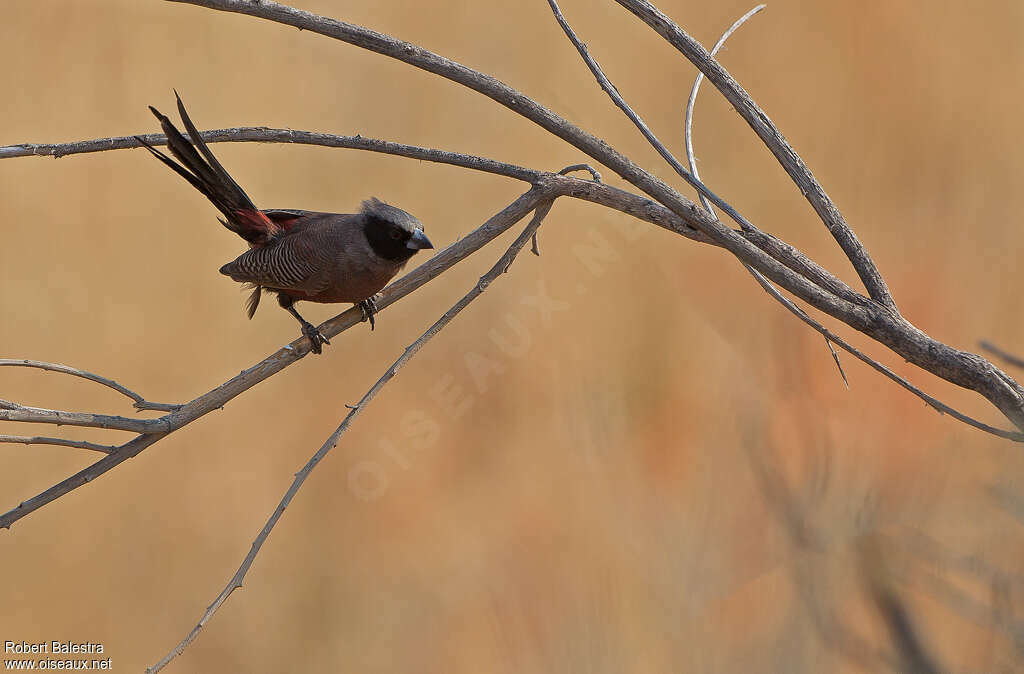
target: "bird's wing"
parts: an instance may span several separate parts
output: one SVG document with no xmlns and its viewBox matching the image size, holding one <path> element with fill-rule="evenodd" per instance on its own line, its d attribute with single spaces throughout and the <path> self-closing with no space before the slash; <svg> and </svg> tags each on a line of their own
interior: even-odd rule
<svg viewBox="0 0 1024 674">
<path fill-rule="evenodd" d="M 307 211 L 299 209 L 263 209 L 262 212 L 272 222 L 284 231 L 288 231 L 294 225 L 299 222 L 312 216 L 323 215 L 316 212 Z"/>
<path fill-rule="evenodd" d="M 274 239 L 266 245 L 250 249 L 220 269 L 221 273 L 229 276 L 236 281 L 252 283 L 272 289 L 297 290 L 311 294 L 315 294 L 325 289 L 329 281 L 329 273 L 333 262 L 330 252 L 320 239 L 316 231 L 282 236 Z"/>
</svg>

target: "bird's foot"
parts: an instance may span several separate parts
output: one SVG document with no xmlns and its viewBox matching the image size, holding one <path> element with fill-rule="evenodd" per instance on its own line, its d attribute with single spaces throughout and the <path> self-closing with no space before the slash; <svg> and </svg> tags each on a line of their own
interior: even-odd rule
<svg viewBox="0 0 1024 674">
<path fill-rule="evenodd" d="M 322 344 L 331 344 L 328 340 L 318 329 L 308 322 L 302 321 L 301 333 L 310 341 L 312 353 L 322 354 Z"/>
<path fill-rule="evenodd" d="M 372 332 L 373 331 L 375 324 L 374 316 L 378 311 L 374 297 L 371 297 L 358 303 L 359 308 L 361 309 L 364 321 L 369 321 Z"/>
</svg>

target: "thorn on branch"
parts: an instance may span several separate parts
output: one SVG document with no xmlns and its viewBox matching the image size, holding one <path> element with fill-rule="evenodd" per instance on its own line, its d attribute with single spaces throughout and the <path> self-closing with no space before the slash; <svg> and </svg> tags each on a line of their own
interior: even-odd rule
<svg viewBox="0 0 1024 674">
<path fill-rule="evenodd" d="M 850 390 L 848 379 L 840 361 L 838 353 L 834 348 L 831 341 L 827 335 L 823 335 L 827 346 L 832 355 L 847 390 Z"/>
</svg>

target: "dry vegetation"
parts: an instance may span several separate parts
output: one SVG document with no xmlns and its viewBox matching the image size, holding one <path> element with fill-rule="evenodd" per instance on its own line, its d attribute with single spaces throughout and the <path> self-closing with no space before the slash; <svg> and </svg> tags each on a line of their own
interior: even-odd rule
<svg viewBox="0 0 1024 674">
<path fill-rule="evenodd" d="M 1023 659 L 1016 617 L 1024 515 L 1019 447 L 954 423 L 847 357 L 847 392 L 819 338 L 770 301 L 724 254 L 585 204 L 562 200 L 547 219 L 542 258 L 527 257 L 413 362 L 308 483 L 261 556 L 247 584 L 175 666 L 184 671 L 849 671 L 918 662 L 892 638 L 895 621 L 886 599 L 898 597 L 930 659 L 951 670 L 1013 671 Z M 1024 230 L 1010 201 L 1024 168 L 1013 147 L 1020 104 L 1020 8 L 1012 2 L 978 2 L 928 14 L 926 4 L 780 1 L 731 44 L 720 58 L 782 128 L 867 244 L 909 320 L 946 343 L 969 348 L 983 335 L 1005 345 L 1024 345 L 1014 280 Z M 294 472 L 380 372 L 500 254 L 496 246 L 382 315 L 376 332 L 349 330 L 320 360 L 306 359 L 94 484 L 39 512 L 0 537 L 0 639 L 101 641 L 119 669 L 139 670 L 176 639 L 231 572 Z M 266 125 L 369 135 L 553 169 L 582 160 L 579 153 L 471 93 L 385 59 L 279 26 L 164 3 L 13 0 L 0 11 L 5 103 L 0 143 L 69 140 L 152 130 L 146 107 L 179 88 L 202 126 Z M 215 223 L 210 207 L 140 151 L 64 159 L 0 161 L 0 216 L 6 224 L 0 256 L 0 353 L 70 363 L 109 375 L 157 400 L 184 400 L 214 386 L 293 338 L 294 325 L 270 314 L 246 323 L 238 290 L 215 273 L 239 245 Z M 596 89 L 543 3 L 377 3 L 347 5 L 343 18 L 417 42 L 503 79 L 652 167 L 655 156 Z M 260 205 L 346 210 L 372 193 L 413 210 L 441 245 L 464 235 L 519 192 L 507 180 L 401 159 L 319 148 L 220 145 L 217 154 Z M 697 108 L 697 145 L 703 177 L 720 194 L 833 270 L 849 269 L 813 213 L 738 117 L 708 88 Z M 681 113 L 693 68 L 613 3 L 564 2 L 620 89 L 681 156 Z M 80 449 L 0 445 L 0 491 L 13 504 L 86 465 Z M 124 413 L 124 401 L 85 382 L 0 369 L 0 397 L 33 404 Z M 664 0 L 659 5 L 707 45 L 749 5 Z M 852 340 L 950 402 L 996 424 L 983 402 L 898 362 L 864 340 Z M 337 3 L 309 0 L 304 9 L 339 16 Z"/>
</svg>

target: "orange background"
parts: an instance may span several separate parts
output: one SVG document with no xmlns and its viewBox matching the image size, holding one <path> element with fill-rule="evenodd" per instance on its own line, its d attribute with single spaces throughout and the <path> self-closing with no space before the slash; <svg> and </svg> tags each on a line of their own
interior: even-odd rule
<svg viewBox="0 0 1024 674">
<path fill-rule="evenodd" d="M 561 200 L 542 229 L 542 258 L 526 255 L 399 374 L 308 481 L 273 533 L 245 582 L 170 671 L 535 672 L 743 672 L 875 670 L 849 657 L 849 643 L 820 616 L 832 615 L 874 647 L 897 653 L 865 588 L 889 584 L 905 604 L 926 649 L 944 668 L 989 671 L 1019 667 L 1012 614 L 1022 551 L 1021 449 L 948 419 L 847 356 L 847 392 L 821 339 L 768 298 L 727 254 L 585 203 Z M 1015 195 L 1024 177 L 1024 154 L 1018 151 L 1024 48 L 1021 3 L 817 2 L 779 0 L 737 33 L 720 57 L 800 152 L 875 258 L 908 320 L 950 345 L 972 348 L 981 337 L 1024 352 L 1017 259 L 1024 236 Z M 387 366 L 498 258 L 512 233 L 381 315 L 373 335 L 364 325 L 104 476 L 0 532 L 0 641 L 101 641 L 116 671 L 141 671 L 178 643 L 230 577 L 295 473 Z M 171 113 L 176 86 L 200 128 L 255 125 L 355 134 L 472 153 L 548 170 L 585 160 L 581 153 L 479 95 L 397 62 L 325 38 L 263 21 L 172 3 L 7 0 L 0 9 L 0 144 L 67 141 L 156 131 L 148 103 Z M 213 206 L 141 150 L 0 162 L 0 355 L 66 363 L 109 376 L 155 400 L 185 403 L 298 336 L 297 324 L 270 302 L 248 323 L 239 288 L 216 272 L 244 246 L 216 223 Z M 667 180 L 679 182 L 600 91 L 542 2 L 304 2 L 305 8 L 399 36 L 498 77 L 602 138 Z M 230 144 L 213 149 L 258 205 L 348 212 L 372 194 L 416 213 L 439 248 L 464 236 L 524 190 L 511 180 L 407 159 L 325 148 Z M 696 147 L 706 182 L 761 227 L 793 243 L 851 283 L 857 279 L 827 232 L 768 152 L 712 87 L 705 85 L 696 115 Z M 621 91 L 682 157 L 681 116 L 694 71 L 672 48 L 612 1 L 564 0 L 563 11 Z M 12 507 L 98 458 L 80 449 L 0 444 L 0 508 Z M 131 415 L 128 401 L 87 381 L 7 368 L 0 370 L 0 397 L 31 405 Z M 840 332 L 945 401 L 995 424 L 1003 421 L 981 398 L 943 383 L 838 325 Z M 664 0 L 659 6 L 707 46 L 750 5 Z M 816 543 L 796 547 L 754 466 L 778 470 Z M 120 442 L 121 434 L 6 423 L 0 431 Z M 309 320 L 322 321 L 345 307 L 305 306 Z M 605 241 L 617 252 L 595 263 L 584 251 Z M 531 304 L 541 292 L 559 304 L 547 315 Z"/>
</svg>

